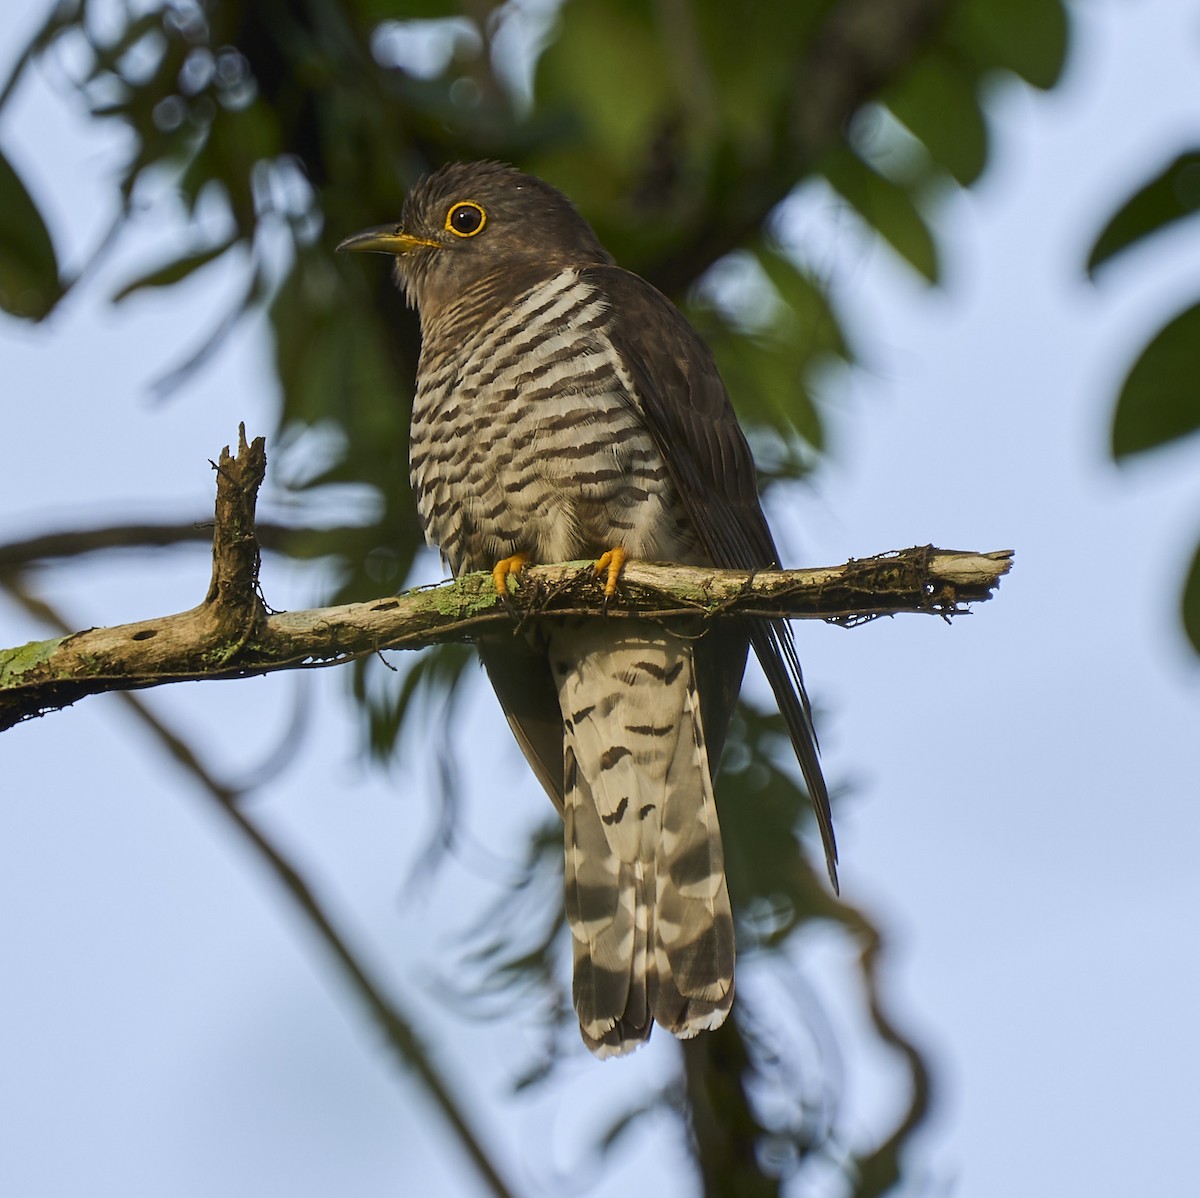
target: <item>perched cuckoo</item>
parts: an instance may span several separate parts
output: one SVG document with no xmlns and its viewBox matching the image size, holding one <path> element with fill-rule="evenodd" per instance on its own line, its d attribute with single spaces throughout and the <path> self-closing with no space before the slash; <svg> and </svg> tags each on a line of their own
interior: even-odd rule
<svg viewBox="0 0 1200 1198">
<path fill-rule="evenodd" d="M 568 199 L 551 185 L 505 165 L 488 162 L 448 165 L 417 183 L 405 200 L 401 222 L 349 236 L 339 249 L 394 254 L 396 279 L 420 317 L 422 340 L 411 426 L 411 478 L 423 527 L 454 573 L 492 569 L 499 590 L 523 564 L 595 558 L 611 594 L 626 557 L 744 569 L 778 567 L 778 555 L 758 499 L 753 459 L 708 348 L 672 303 L 646 281 L 618 267 Z M 653 622 L 599 617 L 539 626 L 537 633 L 481 638 L 481 658 L 520 746 L 565 821 L 565 907 L 574 947 L 574 1000 L 585 1043 L 601 1057 L 626 1052 L 648 1038 L 654 1020 L 682 1038 L 721 1025 L 731 1007 L 734 985 L 734 932 L 712 781 L 752 644 L 784 715 L 816 813 L 834 886 L 837 853 L 811 719 L 789 627 L 781 620 L 722 622 L 702 637 L 678 635 Z"/>
</svg>

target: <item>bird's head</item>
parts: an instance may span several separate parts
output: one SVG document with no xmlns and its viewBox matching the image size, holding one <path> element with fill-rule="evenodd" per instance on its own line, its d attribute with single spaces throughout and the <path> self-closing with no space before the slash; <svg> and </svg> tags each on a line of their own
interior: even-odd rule
<svg viewBox="0 0 1200 1198">
<path fill-rule="evenodd" d="M 489 278 L 531 284 L 568 266 L 607 263 L 613 261 L 566 196 L 544 181 L 496 162 L 452 163 L 419 180 L 406 197 L 400 223 L 369 228 L 340 242 L 338 250 L 378 252 L 396 256 L 396 280 L 427 322 L 475 282 Z"/>
</svg>

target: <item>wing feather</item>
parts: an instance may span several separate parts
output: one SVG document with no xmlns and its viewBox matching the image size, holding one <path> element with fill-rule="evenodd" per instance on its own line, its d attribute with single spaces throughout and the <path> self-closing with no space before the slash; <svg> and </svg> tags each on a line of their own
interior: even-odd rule
<svg viewBox="0 0 1200 1198">
<path fill-rule="evenodd" d="M 596 266 L 584 271 L 612 301 L 613 320 L 608 333 L 634 383 L 635 399 L 703 546 L 716 566 L 736 569 L 777 568 L 781 562 L 758 497 L 754 460 L 709 349 L 674 305 L 648 282 L 615 266 Z M 815 729 L 790 626 L 785 620 L 748 620 L 751 642 L 784 717 L 816 815 L 831 881 L 837 891 L 837 851 L 827 788 L 819 764 Z"/>
</svg>

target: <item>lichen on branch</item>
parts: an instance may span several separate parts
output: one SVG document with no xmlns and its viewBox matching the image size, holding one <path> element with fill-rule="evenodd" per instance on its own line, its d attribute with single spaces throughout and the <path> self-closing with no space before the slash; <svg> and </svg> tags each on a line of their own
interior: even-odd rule
<svg viewBox="0 0 1200 1198">
<path fill-rule="evenodd" d="M 367 602 L 295 612 L 269 612 L 259 589 L 259 546 L 254 532 L 256 496 L 267 469 L 263 438 L 248 443 L 242 426 L 236 456 L 226 448 L 218 459 L 212 578 L 204 601 L 189 611 L 106 628 L 92 629 L 0 652 L 0 730 L 96 693 L 143 688 L 180 681 L 239 677 L 342 663 L 387 649 L 415 649 L 571 615 L 616 620 L 633 617 L 694 623 L 749 616 L 818 619 L 852 625 L 880 616 L 907 612 L 951 617 L 988 598 L 1011 567 L 1012 551 L 977 553 L 918 547 L 816 569 L 743 571 L 631 561 L 625 566 L 618 594 L 607 601 L 590 562 L 526 567 L 507 598 L 497 595 L 490 572 L 471 573 L 453 581 Z"/>
</svg>

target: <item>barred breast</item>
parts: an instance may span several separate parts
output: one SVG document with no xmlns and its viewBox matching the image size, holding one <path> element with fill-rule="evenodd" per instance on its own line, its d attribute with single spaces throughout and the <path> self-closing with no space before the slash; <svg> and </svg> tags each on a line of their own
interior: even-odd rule
<svg viewBox="0 0 1200 1198">
<path fill-rule="evenodd" d="M 492 567 L 498 560 L 520 552 L 546 563 L 592 557 L 617 544 L 637 558 L 693 561 L 698 550 L 661 456 L 642 422 L 630 377 L 607 335 L 610 313 L 602 296 L 572 268 L 534 285 L 481 321 L 478 297 L 467 296 L 432 328 L 425 328 L 411 428 L 411 479 L 427 541 L 441 551 L 454 573 Z"/>
</svg>

